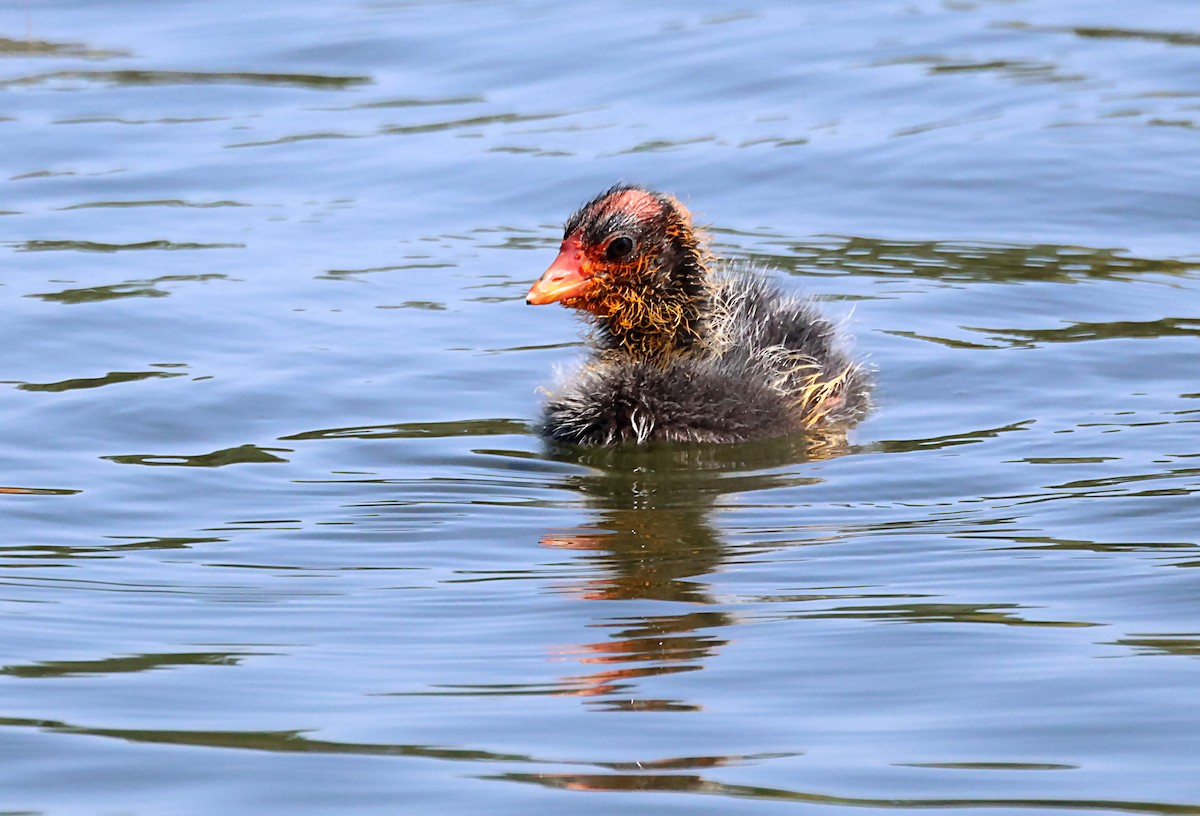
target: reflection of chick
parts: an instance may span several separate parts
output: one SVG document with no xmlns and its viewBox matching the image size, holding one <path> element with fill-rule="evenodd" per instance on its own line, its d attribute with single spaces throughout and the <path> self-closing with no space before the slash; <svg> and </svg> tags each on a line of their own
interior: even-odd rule
<svg viewBox="0 0 1200 816">
<path fill-rule="evenodd" d="M 815 427 L 845 424 L 861 416 L 867 405 L 867 381 L 861 369 L 836 347 L 834 327 L 806 301 L 782 294 L 774 285 L 748 270 L 715 263 L 692 226 L 690 214 L 675 198 L 634 186 L 618 185 L 583 206 L 567 222 L 559 255 L 526 297 L 529 304 L 559 303 L 588 312 L 595 325 L 595 353 L 581 372 L 548 400 L 541 431 L 555 441 L 593 445 L 633 441 L 733 442 L 782 436 Z"/>
<path fill-rule="evenodd" d="M 719 530 L 707 517 L 722 496 L 812 484 L 820 479 L 794 466 L 846 450 L 815 444 L 811 434 L 786 438 L 734 445 L 689 445 L 592 447 L 555 447 L 555 457 L 587 469 L 567 478 L 567 485 L 586 499 L 596 518 L 581 527 L 550 532 L 542 537 L 543 546 L 595 553 L 580 559 L 592 567 L 585 582 L 571 587 L 588 599 L 651 599 L 711 603 L 703 577 L 719 570 L 727 554 Z"/>
<path fill-rule="evenodd" d="M 557 656 L 584 664 L 588 673 L 564 677 L 561 684 L 573 695 L 613 698 L 603 704 L 619 710 L 696 710 L 695 704 L 682 700 L 641 696 L 638 679 L 673 673 L 699 670 L 726 644 L 725 632 L 736 622 L 732 613 L 719 609 L 707 576 L 720 572 L 731 554 L 718 526 L 709 519 L 709 512 L 729 494 L 751 496 L 758 491 L 799 486 L 820 480 L 796 465 L 845 450 L 821 446 L 814 454 L 812 434 L 734 445 L 675 445 L 586 447 L 554 446 L 555 458 L 578 466 L 578 472 L 566 478 L 566 486 L 585 499 L 595 518 L 582 526 L 545 533 L 541 545 L 574 552 L 573 563 L 554 588 L 593 605 L 594 629 L 605 633 L 598 641 L 555 649 Z M 639 616 L 597 602 L 642 600 L 671 603 L 648 606 L 658 614 Z"/>
</svg>

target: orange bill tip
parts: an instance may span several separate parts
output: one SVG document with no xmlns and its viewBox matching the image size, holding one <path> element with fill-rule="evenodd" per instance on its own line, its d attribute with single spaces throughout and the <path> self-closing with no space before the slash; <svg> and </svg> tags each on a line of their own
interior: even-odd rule
<svg viewBox="0 0 1200 816">
<path fill-rule="evenodd" d="M 590 276 L 583 271 L 583 258 L 577 235 L 572 235 L 563 241 L 557 256 L 551 265 L 531 288 L 526 298 L 527 305 L 542 305 L 556 302 L 581 295 L 590 284 Z"/>
</svg>

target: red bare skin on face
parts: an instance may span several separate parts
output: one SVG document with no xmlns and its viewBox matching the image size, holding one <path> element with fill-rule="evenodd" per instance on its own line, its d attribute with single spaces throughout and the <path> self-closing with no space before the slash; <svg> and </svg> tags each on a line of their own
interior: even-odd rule
<svg viewBox="0 0 1200 816">
<path fill-rule="evenodd" d="M 654 196 L 645 191 L 633 189 L 623 191 L 600 202 L 597 207 L 597 215 L 616 211 L 630 214 L 641 220 L 648 220 L 662 212 L 662 204 Z"/>
</svg>

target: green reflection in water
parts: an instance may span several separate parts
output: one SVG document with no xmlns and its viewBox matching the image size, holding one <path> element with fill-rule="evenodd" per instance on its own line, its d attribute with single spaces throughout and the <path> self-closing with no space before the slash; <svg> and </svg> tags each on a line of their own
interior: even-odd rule
<svg viewBox="0 0 1200 816">
<path fill-rule="evenodd" d="M 442 121 L 413 125 L 398 125 L 384 126 L 373 132 L 356 134 L 328 131 L 291 134 L 276 138 L 256 141 L 231 143 L 225 146 L 232 148 L 247 148 L 266 147 L 315 140 L 332 140 L 355 139 L 380 136 L 427 134 L 458 129 L 520 123 L 558 118 L 565 115 L 561 113 L 541 114 L 528 114 L 506 113 Z"/>
<path fill-rule="evenodd" d="M 677 151 L 692 145 L 713 142 L 717 140 L 717 136 L 704 136 L 674 140 L 653 140 L 645 141 L 620 151 L 621 154 L 655 153 Z"/>
<path fill-rule="evenodd" d="M 1010 81 L 1024 84 L 1037 83 L 1077 83 L 1087 80 L 1087 75 L 1076 73 L 1063 73 L 1058 65 L 1048 62 L 1021 59 L 977 61 L 961 60 L 939 55 L 922 55 L 874 62 L 875 67 L 888 67 L 900 65 L 926 65 L 931 75 L 954 74 L 969 72 L 992 73 Z"/>
<path fill-rule="evenodd" d="M 141 126 L 146 125 L 181 125 L 229 121 L 231 117 L 219 116 L 165 117 L 138 119 L 115 116 L 82 116 L 80 117 L 67 117 L 54 120 L 52 124 L 63 125 L 111 124 Z"/>
<path fill-rule="evenodd" d="M 25 665 L 10 665 L 0 668 L 0 675 L 23 678 L 58 678 L 129 673 L 170 668 L 178 666 L 207 665 L 232 666 L 239 664 L 244 657 L 271 654 L 267 652 L 203 652 L 191 653 L 142 654 L 93 660 L 61 661 L 48 661 Z"/>
<path fill-rule="evenodd" d="M 58 80 L 78 80 L 128 86 L 188 85 L 201 84 L 223 84 L 269 86 L 292 86 L 318 90 L 337 90 L 370 84 L 373 79 L 365 76 L 336 76 L 309 74 L 282 74 L 243 72 L 202 72 L 159 70 L 127 70 L 105 71 L 63 70 L 26 76 L 0 81 L 0 87 L 38 84 Z"/>
<path fill-rule="evenodd" d="M 198 243 L 176 242 L 164 240 L 155 240 L 125 244 L 115 244 L 87 241 L 65 240 L 32 240 L 18 243 L 14 249 L 19 252 L 72 251 L 110 253 L 124 251 L 161 250 L 236 249 L 245 248 L 245 244 L 235 243 Z"/>
<path fill-rule="evenodd" d="M 15 39 L 0 37 L 0 57 L 39 57 L 43 56 L 58 57 L 76 57 L 88 59 L 104 59 L 130 57 L 131 53 L 127 51 L 92 48 L 80 43 L 56 42 L 34 39 Z"/>
<path fill-rule="evenodd" d="M 126 552 L 152 550 L 190 549 L 193 545 L 225 542 L 227 539 L 215 537 L 177 537 L 139 538 L 119 536 L 107 536 L 111 540 L 122 541 L 127 538 L 134 539 L 125 543 L 107 544 L 65 545 L 33 544 L 0 545 L 0 552 L 5 558 L 45 560 L 50 559 L 66 559 L 86 557 L 117 557 Z M 58 491 L 59 494 L 68 492 L 77 493 L 81 491 Z M 6 492 L 6 488 L 0 488 L 0 492 Z"/>
<path fill-rule="evenodd" d="M 387 135 L 398 135 L 419 134 L 498 124 L 516 124 L 560 118 L 568 114 L 565 113 L 523 114 L 517 113 L 505 113 L 463 118 L 417 125 L 399 126 L 387 126 L 380 129 L 379 133 Z"/>
<path fill-rule="evenodd" d="M 484 750 L 449 748 L 428 745 L 353 743 L 308 739 L 300 730 L 280 731 L 186 731 L 139 729 L 97 728 L 73 725 L 61 721 L 0 716 L 0 727 L 29 728 L 60 733 L 106 737 L 137 743 L 178 745 L 287 753 L 342 754 L 376 756 L 399 756 L 482 762 L 534 762 L 533 758 L 526 755 L 497 753 Z"/>
<path fill-rule="evenodd" d="M 83 491 L 76 489 L 41 488 L 9 486 L 0 486 L 0 494 L 17 495 L 53 495 L 57 496 L 68 495 L 75 495 Z"/>
<path fill-rule="evenodd" d="M 181 745 L 288 753 L 415 757 L 459 762 L 510 763 L 579 766 L 613 771 L 662 770 L 696 770 L 752 764 L 769 760 L 802 756 L 795 752 L 776 752 L 739 755 L 689 756 L 617 761 L 594 761 L 560 758 L 542 758 L 525 754 L 503 753 L 482 749 L 454 748 L 422 744 L 355 743 L 310 739 L 300 730 L 269 731 L 175 731 L 145 729 L 120 729 L 87 727 L 54 720 L 0 716 L 0 728 L 28 728 L 59 733 L 99 736 L 139 743 Z"/>
<path fill-rule="evenodd" d="M 413 438 L 439 438 L 459 436 L 484 436 L 526 434 L 529 430 L 525 422 L 512 419 L 479 419 L 471 420 L 394 424 L 390 425 L 353 427 L 310 431 L 283 437 L 279 441 L 291 441 L 356 438 L 360 439 Z"/>
<path fill-rule="evenodd" d="M 197 455 L 147 454 L 121 455 L 113 455 L 100 457 L 117 463 L 152 466 L 201 467 L 211 468 L 238 464 L 259 463 L 283 463 L 289 460 L 274 455 L 274 452 L 292 452 L 288 448 L 265 448 L 250 444 L 240 446 L 218 450 L 210 453 Z"/>
<path fill-rule="evenodd" d="M 1110 644 L 1128 647 L 1133 650 L 1135 655 L 1200 657 L 1200 633 L 1189 637 L 1181 635 L 1164 635 L 1160 636 L 1148 635 L 1119 639 Z"/>
<path fill-rule="evenodd" d="M 330 131 L 288 135 L 274 139 L 250 142 L 238 142 L 225 145 L 230 148 L 239 148 L 277 146 L 320 140 L 339 140 L 361 138 L 361 136 Z"/>
<path fill-rule="evenodd" d="M 158 378 L 171 378 L 187 376 L 181 373 L 150 371 L 148 372 L 110 372 L 102 377 L 90 378 L 79 378 L 50 383 L 21 383 L 16 387 L 21 390 L 39 392 L 61 392 L 73 390 L 97 388 L 108 385 Z"/>
<path fill-rule="evenodd" d="M 797 274 L 863 273 L 877 277 L 914 277 L 950 283 L 963 282 L 1019 283 L 1031 281 L 1073 283 L 1091 279 L 1133 280 L 1145 275 L 1187 276 L 1200 271 L 1200 261 L 1192 259 L 1144 258 L 1129 255 L 1120 249 L 1048 244 L 1003 244 L 950 241 L 899 241 L 850 236 L 830 236 L 826 239 L 800 243 L 776 236 L 713 230 L 715 234 L 727 234 L 764 239 L 765 246 L 780 245 L 782 250 L 753 251 L 747 257 Z"/>
<path fill-rule="evenodd" d="M 456 267 L 456 264 L 439 262 L 421 262 L 414 263 L 354 269 L 334 269 L 326 270 L 324 274 L 315 276 L 320 279 L 344 280 L 360 274 L 412 270 L 432 270 Z"/>
<path fill-rule="evenodd" d="M 1053 343 L 1068 343 L 1098 340 L 1123 339 L 1154 339 L 1168 337 L 1200 337 L 1200 318 L 1180 318 L 1169 317 L 1151 321 L 1076 322 L 1062 328 L 1050 329 L 1029 329 L 962 327 L 966 330 L 989 335 L 989 339 L 999 341 L 989 348 L 1011 347 L 1026 348 Z"/>
<path fill-rule="evenodd" d="M 963 330 L 987 335 L 991 343 L 976 343 L 950 338 L 944 338 L 903 330 L 895 330 L 882 332 L 890 335 L 934 343 L 948 348 L 978 350 L 1013 348 L 1034 348 L 1046 344 L 1118 339 L 1154 339 L 1168 337 L 1200 337 L 1200 319 L 1169 317 L 1151 321 L 1077 322 L 1062 328 L 1047 329 L 1009 328 L 993 328 L 961 326 Z"/>
<path fill-rule="evenodd" d="M 824 611 L 781 614 L 771 617 L 807 619 L 839 619 L 848 618 L 879 621 L 892 620 L 913 623 L 943 623 L 1000 624 L 1010 626 L 1068 628 L 1079 628 L 1103 625 L 1084 621 L 1055 621 L 1029 620 L 1018 616 L 1015 612 L 1024 608 L 1015 604 L 997 604 L 987 605 L 932 603 L 909 603 L 893 605 L 840 607 Z"/>
<path fill-rule="evenodd" d="M 1077 27 L 1070 29 L 1062 29 L 1073 33 L 1080 37 L 1096 39 L 1133 39 L 1165 43 L 1173 45 L 1196 46 L 1200 45 L 1200 34 L 1189 32 L 1177 32 L 1133 29 L 1106 27 Z"/>
<path fill-rule="evenodd" d="M 195 275 L 176 275 L 162 276 L 148 280 L 130 281 L 124 283 L 63 290 L 51 293 L 34 293 L 25 296 L 47 301 L 73 305 L 100 302 L 131 297 L 166 297 L 171 293 L 163 288 L 159 288 L 156 284 L 179 282 L 205 282 L 213 280 L 229 280 L 228 276 L 222 274 L 210 273 Z"/>
<path fill-rule="evenodd" d="M 247 207 L 252 205 L 240 202 L 228 200 L 222 200 L 211 202 L 190 202 L 180 199 L 161 199 L 158 200 L 102 201 L 82 203 L 59 208 L 60 211 L 65 211 L 96 208 L 125 208 L 146 207 L 195 208 L 201 209 L 231 207 Z"/>
<path fill-rule="evenodd" d="M 926 450 L 939 450 L 964 445 L 975 444 L 999 437 L 1003 434 L 1030 430 L 1035 420 L 1025 420 L 996 428 L 984 429 L 922 439 L 890 440 L 882 440 L 873 444 L 871 449 L 887 453 L 899 453 Z"/>
<path fill-rule="evenodd" d="M 322 110 L 335 111 L 362 110 L 440 106 L 479 104 L 486 101 L 485 97 L 477 95 L 470 95 L 440 98 L 424 98 L 408 97 L 359 103 L 342 107 L 322 108 Z"/>
<path fill-rule="evenodd" d="M 602 792 L 661 792 L 702 794 L 769 801 L 798 802 L 842 807 L 899 809 L 1002 808 L 1109 811 L 1157 814 L 1200 814 L 1200 805 L 1131 800 L 1115 800 L 1012 798 L 874 798 L 850 797 L 755 786 L 725 784 L 696 775 L 672 774 L 595 775 L 587 774 L 539 773 L 535 774 L 511 773 L 482 778 L 532 784 L 559 790 Z"/>
</svg>

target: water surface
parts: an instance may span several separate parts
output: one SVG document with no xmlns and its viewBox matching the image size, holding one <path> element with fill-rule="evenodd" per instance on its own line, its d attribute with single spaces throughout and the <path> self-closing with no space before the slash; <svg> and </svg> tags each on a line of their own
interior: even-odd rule
<svg viewBox="0 0 1200 816">
<path fill-rule="evenodd" d="M 1168 0 L 684 4 L 480 2 L 209 3 L 45 0 L 0 4 L 0 310 L 0 757 L 0 812 L 25 813 L 688 813 L 896 811 L 1200 813 L 1198 510 L 1200 211 L 1200 8 Z M 581 355 L 571 313 L 524 306 L 524 291 L 553 257 L 563 219 L 582 201 L 619 180 L 650 183 L 690 202 L 725 257 L 756 260 L 826 304 L 877 373 L 877 407 L 843 444 L 804 438 L 758 445 L 589 451 L 547 449 L 532 432 L 542 387 Z"/>
</svg>

